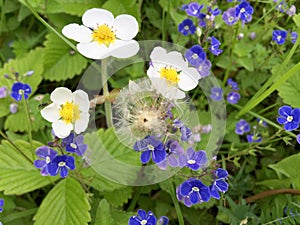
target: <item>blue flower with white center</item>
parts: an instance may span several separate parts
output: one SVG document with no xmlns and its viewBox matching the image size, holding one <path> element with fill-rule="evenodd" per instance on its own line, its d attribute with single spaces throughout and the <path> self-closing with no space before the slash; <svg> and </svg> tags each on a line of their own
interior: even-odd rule
<svg viewBox="0 0 300 225">
<path fill-rule="evenodd" d="M 216 178 L 212 185 L 209 187 L 211 196 L 216 199 L 220 199 L 220 195 L 219 192 L 224 193 L 228 190 L 229 185 L 228 184 L 225 180 L 228 176 L 228 172 L 225 170 L 221 168 L 218 168 L 214 173 L 214 174 Z"/>
<path fill-rule="evenodd" d="M 277 118 L 277 122 L 280 124 L 284 124 L 284 129 L 287 131 L 291 131 L 296 129 L 299 127 L 300 117 L 300 109 L 298 108 L 293 109 L 292 107 L 288 106 L 281 106 L 278 111 L 279 117 Z"/>
<path fill-rule="evenodd" d="M 243 119 L 242 119 L 237 123 L 236 124 L 235 133 L 239 135 L 244 135 L 242 134 L 246 133 L 250 131 L 250 125 Z"/>
<path fill-rule="evenodd" d="M 203 168 L 206 164 L 208 160 L 207 159 L 206 152 L 202 150 L 201 150 L 197 152 L 192 148 L 188 148 L 186 152 L 186 154 L 183 154 L 179 156 L 179 160 L 180 166 L 184 166 L 188 167 L 193 170 L 198 170 L 199 168 Z"/>
<path fill-rule="evenodd" d="M 39 169 L 41 169 L 40 173 L 44 176 L 48 175 L 47 165 L 52 162 L 53 159 L 57 156 L 57 152 L 51 148 L 47 146 L 42 146 L 36 149 L 36 155 L 40 158 L 42 158 L 42 160 L 39 159 L 34 161 L 34 166 Z"/>
<path fill-rule="evenodd" d="M 284 44 L 287 36 L 287 31 L 283 30 L 274 30 L 272 34 L 272 40 L 276 42 L 278 44 Z"/>
<path fill-rule="evenodd" d="M 139 215 L 130 217 L 129 222 L 128 220 L 128 225 L 156 225 L 157 219 L 151 210 L 147 214 L 145 210 L 140 209 L 138 210 L 138 214 Z"/>
<path fill-rule="evenodd" d="M 245 1 L 246 2 L 243 2 L 236 6 L 235 10 L 236 12 L 236 17 L 239 17 L 242 22 L 245 23 L 250 22 L 252 19 L 252 15 L 254 11 L 252 6 L 249 4 L 251 3 L 249 3 Z"/>
<path fill-rule="evenodd" d="M 183 19 L 182 23 L 180 23 L 178 27 L 178 31 L 184 35 L 185 36 L 187 36 L 189 34 L 194 34 L 196 31 L 196 27 L 191 19 L 188 18 L 184 20 Z"/>
<path fill-rule="evenodd" d="M 222 18 L 225 23 L 230 26 L 234 25 L 238 20 L 238 16 L 237 18 L 235 8 L 229 8 L 228 10 L 223 13 Z"/>
<path fill-rule="evenodd" d="M 290 35 L 291 41 L 294 45 L 297 40 L 298 36 L 297 32 L 291 32 L 291 37 Z"/>
<path fill-rule="evenodd" d="M 56 176 L 60 171 L 60 174 L 61 178 L 64 178 L 68 176 L 68 170 L 74 170 L 75 168 L 75 160 L 73 156 L 63 155 L 61 156 L 56 156 L 47 166 L 48 174 L 52 176 Z"/>
<path fill-rule="evenodd" d="M 231 92 L 227 95 L 227 100 L 230 104 L 234 104 L 238 103 L 238 102 L 240 98 L 240 94 L 237 92 L 233 92 L 235 91 Z"/>
<path fill-rule="evenodd" d="M 168 217 L 164 216 L 162 216 L 159 220 L 159 225 L 168 225 L 169 221 Z"/>
<path fill-rule="evenodd" d="M 233 81 L 232 77 L 231 79 L 230 77 L 227 81 L 227 83 L 228 87 L 229 87 L 234 90 L 239 90 L 237 82 Z"/>
<path fill-rule="evenodd" d="M 3 212 L 4 200 L 5 199 L 0 199 L 0 213 Z"/>
<path fill-rule="evenodd" d="M 222 88 L 218 87 L 215 87 L 211 88 L 211 93 L 210 98 L 216 101 L 221 101 L 223 98 L 223 92 Z"/>
<path fill-rule="evenodd" d="M 180 190 L 179 191 L 181 196 L 185 197 L 189 197 L 191 203 L 194 204 L 195 204 L 203 202 L 208 202 L 210 199 L 211 195 L 208 187 L 205 185 L 199 180 L 192 178 L 188 180 L 183 182 L 180 186 Z"/>
<path fill-rule="evenodd" d="M 213 54 L 217 56 L 221 54 L 224 51 L 220 49 L 219 48 L 221 44 L 218 39 L 217 39 L 213 36 L 210 38 L 209 38 L 211 42 L 211 47 L 210 45 L 209 49 Z"/>
<path fill-rule="evenodd" d="M 11 97 L 15 99 L 17 101 L 21 101 L 23 94 L 25 99 L 26 99 L 30 96 L 29 95 L 32 91 L 30 85 L 21 83 L 22 82 L 17 82 L 13 84 L 11 92 Z"/>
<path fill-rule="evenodd" d="M 199 15 L 201 10 L 204 6 L 202 3 L 201 5 L 196 2 L 192 2 L 190 3 L 189 3 L 187 8 L 185 10 L 187 14 L 187 15 L 191 16 L 196 17 Z"/>
<path fill-rule="evenodd" d="M 250 134 L 246 136 L 247 138 L 248 143 L 249 143 L 257 142 L 255 143 L 260 142 L 262 141 L 262 136 L 258 133 L 253 133 L 251 134 Z"/>
<path fill-rule="evenodd" d="M 198 72 L 202 78 L 205 77 L 209 76 L 210 74 L 211 66 L 212 66 L 210 61 L 207 59 L 203 61 L 196 67 L 196 68 Z"/>
<path fill-rule="evenodd" d="M 148 163 L 152 154 L 152 159 L 154 163 L 159 163 L 165 160 L 166 158 L 166 151 L 161 141 L 156 139 L 154 136 L 146 136 L 143 140 L 137 141 L 134 145 L 134 150 L 138 151 L 142 151 L 141 157 L 140 157 L 142 164 Z"/>
<path fill-rule="evenodd" d="M 199 45 L 195 45 L 186 51 L 185 56 L 185 57 L 187 60 L 191 65 L 196 67 L 200 65 L 206 58 L 206 54 L 202 47 Z"/>
<path fill-rule="evenodd" d="M 64 146 L 67 152 L 74 153 L 75 153 L 79 156 L 83 156 L 83 155 L 87 149 L 88 146 L 87 145 L 83 143 L 84 139 L 83 135 L 79 135 L 75 137 L 75 135 L 76 134 L 72 133 L 70 135 L 62 140 L 62 146 Z"/>
<path fill-rule="evenodd" d="M 165 170 L 169 164 L 171 167 L 175 167 L 179 166 L 179 159 L 178 161 L 179 156 L 183 154 L 184 152 L 184 150 L 179 143 L 175 140 L 169 140 L 165 145 L 165 150 L 166 148 L 167 155 L 165 160 L 157 164 L 157 166 L 161 169 Z"/>
</svg>

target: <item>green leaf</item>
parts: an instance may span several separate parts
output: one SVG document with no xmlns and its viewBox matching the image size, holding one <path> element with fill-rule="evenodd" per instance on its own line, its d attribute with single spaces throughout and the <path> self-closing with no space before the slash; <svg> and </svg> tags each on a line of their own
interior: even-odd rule
<svg viewBox="0 0 300 225">
<path fill-rule="evenodd" d="M 104 197 L 108 200 L 110 204 L 116 207 L 121 206 L 125 203 L 129 202 L 128 201 L 132 196 L 133 188 L 131 187 L 126 187 L 110 192 L 104 192 Z"/>
<path fill-rule="evenodd" d="M 9 97 L 5 97 L 7 98 L 1 98 L 0 101 L 0 118 L 5 116 L 10 113 L 9 105 L 10 103 Z"/>
<path fill-rule="evenodd" d="M 296 74 L 295 74 L 289 79 L 285 82 L 277 89 L 279 93 L 278 92 L 279 96 L 283 99 L 283 102 L 294 107 L 300 107 L 300 103 L 299 99 L 300 93 L 300 73 Z"/>
<path fill-rule="evenodd" d="M 43 75 L 45 79 L 53 81 L 57 81 L 66 80 L 72 78 L 76 75 L 80 74 L 87 65 L 87 60 L 82 56 L 78 53 L 74 52 L 67 44 L 54 34 L 51 33 L 47 35 L 47 39 L 45 43 L 45 50 L 44 61 L 45 71 Z"/>
<path fill-rule="evenodd" d="M 115 225 L 126 224 L 128 224 L 128 221 L 130 217 L 136 215 L 136 213 L 130 212 L 126 212 L 114 209 L 112 209 L 111 212 L 112 218 L 114 219 L 115 223 Z"/>
<path fill-rule="evenodd" d="M 56 0 L 56 1 L 64 12 L 73 15 L 82 16 L 83 13 L 87 10 L 93 8 L 101 8 L 104 1 L 102 0 L 94 1 L 96 0 Z"/>
<path fill-rule="evenodd" d="M 19 195 L 38 189 L 51 183 L 57 179 L 53 177 L 45 177 L 41 175 L 38 169 L 34 167 L 33 163 L 28 160 L 19 152 L 7 141 L 3 141 L 0 147 L 0 155 L 1 153 L 0 162 L 0 191 L 4 191 L 4 194 L 9 195 L 15 194 Z M 22 140 L 18 140 L 13 142 L 20 150 L 25 155 L 32 160 L 33 154 L 30 149 L 30 144 L 27 142 Z M 35 149 L 43 144 L 37 142 L 33 142 L 33 149 Z"/>
<path fill-rule="evenodd" d="M 254 66 L 253 59 L 252 59 L 247 56 L 243 57 L 241 57 L 237 59 L 237 62 L 247 70 L 249 71 L 253 71 L 254 70 Z"/>
<path fill-rule="evenodd" d="M 43 201 L 37 213 L 34 217 L 35 225 L 86 225 L 90 222 L 91 218 L 89 212 L 90 206 L 87 195 L 78 181 L 74 179 L 69 177 L 69 178 L 62 180 L 51 190 Z"/>
<path fill-rule="evenodd" d="M 300 13 L 297 14 L 292 17 L 294 22 L 295 22 L 296 26 L 299 27 L 300 27 Z"/>
<path fill-rule="evenodd" d="M 43 72 L 43 49 L 41 48 L 36 48 L 28 53 L 26 56 L 10 60 L 6 63 L 4 65 L 2 69 L 0 69 L 0 74 L 2 74 L 0 77 L 0 82 L 1 86 L 6 86 L 10 90 L 12 86 L 15 81 L 13 80 L 4 78 L 3 74 L 7 74 L 11 76 L 12 76 L 12 71 L 18 72 L 19 74 L 19 80 L 24 83 L 26 83 L 30 85 L 32 89 L 32 94 L 37 90 L 38 86 L 42 80 L 42 76 L 41 75 Z M 31 70 L 35 71 L 34 72 L 34 74 L 30 76 L 22 76 Z"/>
<path fill-rule="evenodd" d="M 111 215 L 110 211 L 110 207 L 108 203 L 104 198 L 99 204 L 98 208 L 97 209 L 97 213 L 95 221 L 95 225 L 110 225 L 114 224 L 114 222 Z"/>
</svg>

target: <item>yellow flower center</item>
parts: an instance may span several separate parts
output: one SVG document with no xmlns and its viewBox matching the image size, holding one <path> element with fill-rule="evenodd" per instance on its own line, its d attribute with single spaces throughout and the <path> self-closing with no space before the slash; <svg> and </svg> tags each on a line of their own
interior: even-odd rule
<svg viewBox="0 0 300 225">
<path fill-rule="evenodd" d="M 69 123 L 73 123 L 80 118 L 80 115 L 79 106 L 74 104 L 74 103 L 67 102 L 61 106 L 61 110 L 60 108 L 59 114 L 64 122 L 68 124 Z"/>
<path fill-rule="evenodd" d="M 167 68 L 163 67 L 165 68 L 161 68 L 160 73 L 160 77 L 167 79 L 167 80 L 172 82 L 173 83 L 178 83 L 180 79 L 179 76 L 178 72 L 173 68 Z"/>
<path fill-rule="evenodd" d="M 97 41 L 100 44 L 106 44 L 104 45 L 108 46 L 113 43 L 116 39 L 116 37 L 115 33 L 109 26 L 105 24 L 103 25 L 98 26 L 96 30 L 95 29 L 92 35 L 93 39 L 93 40 Z"/>
</svg>

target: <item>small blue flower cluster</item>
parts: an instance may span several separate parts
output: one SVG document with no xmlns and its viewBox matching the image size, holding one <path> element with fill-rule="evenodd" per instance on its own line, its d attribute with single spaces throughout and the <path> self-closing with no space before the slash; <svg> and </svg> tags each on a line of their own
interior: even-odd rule
<svg viewBox="0 0 300 225">
<path fill-rule="evenodd" d="M 280 3 L 276 5 L 276 9 L 281 12 L 284 13 L 285 13 L 289 16 L 291 17 L 291 16 L 295 15 L 296 11 L 296 9 L 295 5 L 291 5 L 290 8 L 285 1 L 280 1 L 282 2 L 279 2 Z M 274 0 L 275 3 L 277 3 L 278 1 L 279 0 Z"/>
<path fill-rule="evenodd" d="M 42 146 L 36 149 L 36 154 L 40 159 L 34 160 L 34 166 L 39 169 L 41 169 L 41 175 L 46 176 L 46 175 L 55 176 L 59 173 L 62 178 L 68 177 L 68 170 L 75 170 L 75 158 L 68 153 L 74 153 L 79 156 L 83 156 L 88 147 L 87 145 L 83 143 L 84 139 L 83 135 L 74 136 L 76 134 L 72 133 L 67 137 L 62 139 L 60 144 L 60 139 L 56 137 L 54 141 L 48 143 L 48 146 Z M 57 151 L 52 148 L 57 147 L 63 155 L 59 155 Z M 63 150 L 64 150 L 69 154 L 64 154 Z"/>
<path fill-rule="evenodd" d="M 250 4 L 250 3 L 244 0 L 240 1 L 239 0 L 240 3 L 234 7 L 232 7 L 227 10 L 222 14 L 222 18 L 225 23 L 230 26 L 234 25 L 236 23 L 240 20 L 241 20 L 243 25 L 246 23 L 250 22 L 252 19 L 252 15 L 254 11 L 253 7 Z M 232 0 L 228 0 L 228 2 L 232 2 Z"/>
<path fill-rule="evenodd" d="M 239 135 L 243 135 L 251 131 L 251 128 L 249 124 L 246 120 L 242 119 L 240 121 L 236 123 L 235 133 Z M 249 143 L 257 142 L 261 142 L 262 140 L 262 136 L 259 131 L 257 127 L 258 126 L 253 126 L 253 131 L 249 134 L 247 134 L 246 138 Z M 266 127 L 266 122 L 262 120 L 258 119 L 258 125 L 261 127 Z"/>
<path fill-rule="evenodd" d="M 170 222 L 169 221 L 168 217 L 164 216 L 162 216 L 157 222 L 157 219 L 153 212 L 151 211 L 150 210 L 147 214 L 145 210 L 141 209 L 138 210 L 138 214 L 139 215 L 130 217 L 129 222 L 128 220 L 128 225 L 162 225 L 166 225 Z"/>
<path fill-rule="evenodd" d="M 204 202 L 208 202 L 211 198 L 220 199 L 220 192 L 225 193 L 228 189 L 229 185 L 228 184 L 225 180 L 228 176 L 228 172 L 221 168 L 219 168 L 213 171 L 212 172 L 212 180 L 211 185 L 207 186 L 200 180 L 195 178 L 191 178 L 185 181 L 177 187 L 176 194 L 177 192 L 177 199 L 182 202 L 188 207 L 192 206 L 192 205 Z"/>
<path fill-rule="evenodd" d="M 288 34 L 288 32 L 284 30 L 274 30 L 272 34 L 272 40 L 276 42 L 276 43 L 280 45 L 284 44 L 287 38 Z M 290 35 L 290 39 L 293 44 L 295 43 L 298 37 L 298 36 L 297 32 L 291 32 Z"/>
<path fill-rule="evenodd" d="M 231 91 L 228 93 L 227 98 L 228 103 L 233 104 L 237 104 L 240 99 L 241 96 L 240 95 L 237 91 L 239 90 L 237 82 L 236 82 L 230 78 L 227 81 L 227 85 L 230 89 Z M 210 98 L 215 101 L 221 101 L 223 97 L 223 92 L 222 88 L 217 87 L 213 87 L 212 89 L 211 87 L 211 93 Z"/>
</svg>

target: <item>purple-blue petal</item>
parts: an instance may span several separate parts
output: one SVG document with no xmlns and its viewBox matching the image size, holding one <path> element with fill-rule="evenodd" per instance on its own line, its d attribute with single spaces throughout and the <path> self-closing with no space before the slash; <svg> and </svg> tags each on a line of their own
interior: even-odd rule
<svg viewBox="0 0 300 225">
<path fill-rule="evenodd" d="M 60 177 L 63 178 L 67 177 L 68 175 L 68 169 L 65 167 L 61 167 L 60 170 Z"/>
<path fill-rule="evenodd" d="M 226 182 L 222 179 L 219 179 L 215 181 L 215 185 L 219 191 L 224 193 L 225 192 L 228 190 L 228 183 Z"/>
<path fill-rule="evenodd" d="M 165 150 L 159 151 L 161 150 L 154 150 L 152 154 L 152 158 L 155 163 L 159 163 L 166 159 L 166 152 Z"/>
<path fill-rule="evenodd" d="M 210 189 L 210 193 L 212 197 L 216 199 L 220 199 L 220 195 L 214 184 L 212 185 L 211 185 L 209 189 Z"/>
<path fill-rule="evenodd" d="M 130 218 L 128 222 L 128 225 L 140 225 L 140 220 L 135 216 L 133 216 L 131 217 Z"/>
<path fill-rule="evenodd" d="M 286 123 L 284 126 L 284 129 L 287 131 L 291 131 L 297 129 L 299 127 L 299 123 L 292 122 L 288 122 L 290 123 Z"/>
<path fill-rule="evenodd" d="M 199 192 L 201 197 L 201 200 L 205 202 L 208 202 L 209 201 L 211 196 L 210 193 L 209 188 L 205 186 L 206 187 L 201 188 Z"/>
<path fill-rule="evenodd" d="M 191 191 L 192 191 L 192 187 L 188 181 L 186 181 L 182 183 L 180 187 L 180 191 L 179 193 L 183 196 L 188 196 Z"/>
<path fill-rule="evenodd" d="M 200 200 L 199 192 L 196 192 L 194 191 L 189 195 L 191 203 L 194 204 L 198 203 Z"/>
<path fill-rule="evenodd" d="M 228 174 L 227 170 L 221 169 L 223 168 L 218 168 L 215 172 L 216 176 L 219 178 L 225 178 L 229 175 Z"/>
<path fill-rule="evenodd" d="M 284 117 L 290 116 L 291 115 L 292 107 L 288 106 L 283 106 L 278 109 L 278 114 Z"/>
<path fill-rule="evenodd" d="M 147 151 L 143 151 L 140 157 L 141 162 L 144 164 L 148 162 L 149 162 L 150 158 L 151 151 L 149 150 Z"/>
<path fill-rule="evenodd" d="M 34 162 L 34 166 L 39 169 L 42 168 L 44 168 L 47 164 L 45 160 L 35 160 Z"/>
<path fill-rule="evenodd" d="M 142 209 L 139 209 L 138 212 L 139 217 L 143 220 L 146 219 L 147 215 L 146 211 Z"/>
<path fill-rule="evenodd" d="M 66 160 L 65 158 L 66 165 L 70 170 L 74 170 L 75 168 L 75 160 L 73 156 L 67 156 Z"/>
</svg>

